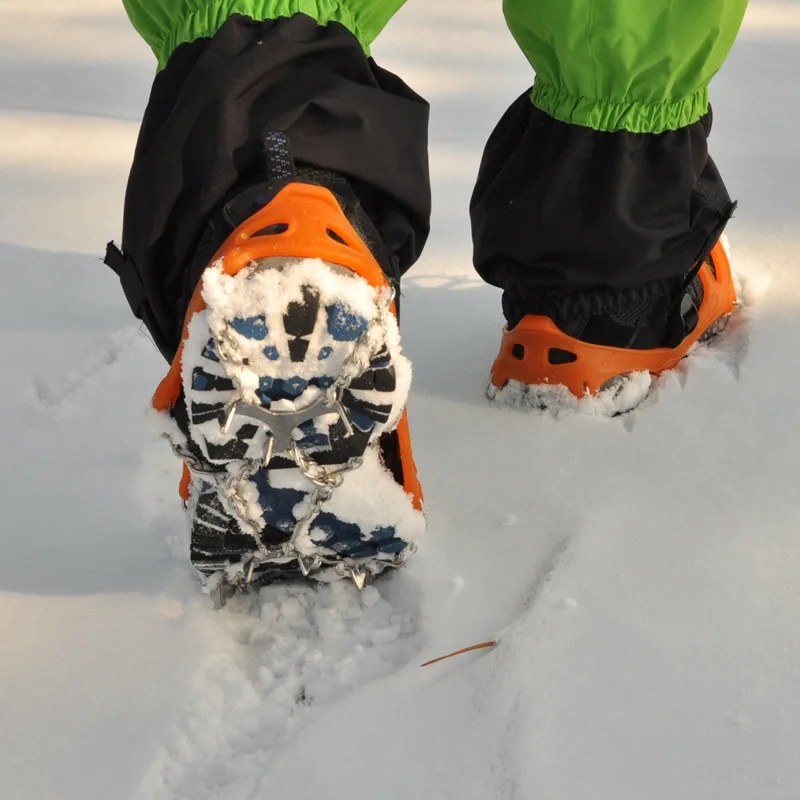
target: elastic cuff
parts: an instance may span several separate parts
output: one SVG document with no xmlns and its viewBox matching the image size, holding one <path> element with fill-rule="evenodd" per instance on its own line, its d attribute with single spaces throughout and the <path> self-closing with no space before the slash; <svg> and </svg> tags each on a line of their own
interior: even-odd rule
<svg viewBox="0 0 800 800">
<path fill-rule="evenodd" d="M 615 101 L 594 99 L 573 95 L 541 79 L 537 75 L 530 97 L 532 104 L 555 119 L 565 123 L 586 127 L 598 131 L 613 132 L 623 130 L 633 133 L 643 133 L 656 134 L 679 129 L 697 122 L 708 110 L 708 88 L 704 87 L 689 97 L 679 101 L 655 103 L 632 100 Z"/>
<path fill-rule="evenodd" d="M 156 43 L 153 48 L 158 60 L 158 71 L 162 70 L 173 52 L 179 45 L 201 38 L 213 37 L 230 16 L 237 14 L 250 18 L 257 22 L 291 16 L 300 13 L 310 16 L 322 25 L 337 21 L 357 37 L 367 55 L 369 55 L 369 42 L 360 29 L 352 11 L 336 0 L 217 0 L 192 11 L 168 32 L 160 44 Z"/>
</svg>

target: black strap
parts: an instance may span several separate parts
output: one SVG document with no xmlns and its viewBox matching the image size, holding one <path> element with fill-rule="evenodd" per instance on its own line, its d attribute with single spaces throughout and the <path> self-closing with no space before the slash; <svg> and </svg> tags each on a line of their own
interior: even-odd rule
<svg viewBox="0 0 800 800">
<path fill-rule="evenodd" d="M 701 196 L 723 217 L 727 220 L 731 216 L 736 204 L 732 202 L 729 197 L 710 182 L 700 177 L 693 187 L 693 191 Z"/>
<path fill-rule="evenodd" d="M 112 240 L 107 245 L 106 253 L 103 262 L 114 271 L 119 278 L 128 303 L 136 316 L 141 319 L 140 306 L 146 302 L 146 292 L 139 276 L 131 259 L 122 253 Z"/>
<path fill-rule="evenodd" d="M 262 141 L 264 149 L 266 173 L 269 180 L 282 180 L 290 183 L 295 177 L 296 170 L 287 133 L 280 131 L 268 131 L 262 134 Z"/>
<path fill-rule="evenodd" d="M 131 258 L 122 252 L 113 241 L 108 243 L 103 262 L 115 272 L 119 278 L 126 298 L 135 316 L 142 321 L 150 333 L 154 342 L 166 360 L 170 363 L 174 355 L 174 348 L 170 347 L 166 338 L 157 323 L 142 282 L 134 263 Z"/>
</svg>

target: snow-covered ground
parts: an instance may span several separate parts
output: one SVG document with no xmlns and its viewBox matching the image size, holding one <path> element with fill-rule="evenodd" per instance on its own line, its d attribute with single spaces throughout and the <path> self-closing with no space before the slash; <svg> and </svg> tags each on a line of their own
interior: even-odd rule
<svg viewBox="0 0 800 800">
<path fill-rule="evenodd" d="M 467 204 L 483 141 L 506 106 L 531 80 L 505 29 L 497 0 L 410 2 L 376 45 L 375 55 L 431 100 L 435 216 L 431 245 L 405 284 L 404 344 L 416 367 L 409 411 L 430 521 L 429 537 L 405 571 L 359 595 L 353 587 L 270 589 L 216 612 L 201 594 L 186 558 L 184 524 L 175 493 L 179 467 L 145 422 L 144 409 L 165 365 L 130 317 L 115 276 L 97 260 L 106 240 L 119 234 L 125 177 L 153 70 L 152 57 L 130 28 L 118 0 L 25 0 L 3 0 L 0 5 L 0 318 L 3 522 L 0 535 L 0 792 L 2 800 L 375 798 L 605 800 L 774 800 L 800 797 L 800 548 L 798 499 L 800 308 L 800 158 L 797 151 L 800 2 L 754 0 L 734 53 L 712 86 L 716 117 L 711 149 L 741 207 L 729 231 L 748 305 L 713 352 L 700 353 L 661 381 L 646 404 L 623 418 L 521 414 L 488 403 L 482 390 L 500 338 L 499 295 L 471 272 Z M 421 669 L 423 661 L 489 639 L 499 645 Z"/>
</svg>

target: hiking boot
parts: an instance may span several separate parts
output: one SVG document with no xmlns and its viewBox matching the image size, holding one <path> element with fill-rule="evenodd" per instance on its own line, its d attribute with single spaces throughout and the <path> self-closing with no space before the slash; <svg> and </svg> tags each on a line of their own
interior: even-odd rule
<svg viewBox="0 0 800 800">
<path fill-rule="evenodd" d="M 682 279 L 655 282 L 639 290 L 587 290 L 548 295 L 541 303 L 543 314 L 526 314 L 513 326 L 504 328 L 500 352 L 493 365 L 487 394 L 493 399 L 501 397 L 513 405 L 547 407 L 570 399 L 607 394 L 622 395 L 631 377 L 640 374 L 645 380 L 637 385 L 644 391 L 633 391 L 616 410 L 627 410 L 641 400 L 650 384 L 650 375 L 657 375 L 676 366 L 694 344 L 707 339 L 720 329 L 737 304 L 737 296 L 725 247 L 721 239 L 698 267 Z"/>
<path fill-rule="evenodd" d="M 345 214 L 335 191 L 320 184 L 291 180 L 276 192 L 251 191 L 233 201 L 229 214 L 245 216 L 212 257 L 196 286 L 187 312 L 181 345 L 152 402 L 162 414 L 174 451 L 185 461 L 180 490 L 191 522 L 191 561 L 219 592 L 300 574 L 321 579 L 350 578 L 361 588 L 375 575 L 403 564 L 425 529 L 422 495 L 412 455 L 405 406 L 411 382 L 411 364 L 401 351 L 394 289 L 365 241 Z"/>
</svg>

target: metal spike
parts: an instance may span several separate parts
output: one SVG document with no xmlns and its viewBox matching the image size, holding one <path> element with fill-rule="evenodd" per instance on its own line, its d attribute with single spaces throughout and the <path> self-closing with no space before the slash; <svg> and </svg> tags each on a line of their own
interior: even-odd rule
<svg viewBox="0 0 800 800">
<path fill-rule="evenodd" d="M 216 608 L 220 609 L 224 608 L 228 600 L 236 594 L 236 587 L 235 587 L 223 579 L 216 588 L 211 593 L 211 598 L 214 603 Z"/>
<path fill-rule="evenodd" d="M 275 435 L 271 432 L 267 432 L 266 439 L 266 449 L 264 459 L 264 466 L 267 467 L 272 459 L 275 443 Z"/>
<path fill-rule="evenodd" d="M 297 558 L 300 570 L 304 577 L 308 577 L 312 569 L 314 562 L 312 557 L 307 557 L 299 553 Z"/>
<path fill-rule="evenodd" d="M 248 568 L 246 578 L 246 584 L 250 584 L 252 581 L 256 564 L 255 559 L 250 560 Z"/>
<path fill-rule="evenodd" d="M 235 416 L 237 412 L 238 403 L 233 403 L 228 410 L 223 423 L 221 425 L 221 430 L 223 434 L 227 435 L 232 425 Z"/>
<path fill-rule="evenodd" d="M 336 402 L 336 409 L 345 428 L 346 432 L 348 436 L 352 436 L 354 432 L 353 426 L 347 413 L 347 412 L 341 402 Z"/>
<path fill-rule="evenodd" d="M 367 578 L 368 574 L 367 571 L 359 568 L 353 568 L 351 571 L 350 576 L 359 591 L 362 591 L 366 585 Z"/>
</svg>

